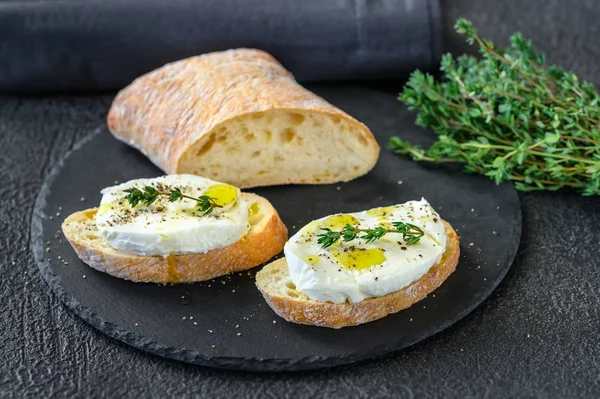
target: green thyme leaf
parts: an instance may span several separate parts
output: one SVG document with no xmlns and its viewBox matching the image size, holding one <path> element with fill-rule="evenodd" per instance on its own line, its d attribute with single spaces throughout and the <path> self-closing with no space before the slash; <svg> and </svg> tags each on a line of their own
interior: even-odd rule
<svg viewBox="0 0 600 399">
<path fill-rule="evenodd" d="M 321 228 L 324 233 L 318 234 L 317 242 L 323 248 L 327 248 L 335 244 L 339 241 L 346 242 L 359 238 L 365 240 L 365 243 L 370 243 L 380 239 L 385 235 L 389 233 L 398 233 L 402 234 L 402 240 L 405 245 L 412 245 L 417 244 L 426 233 L 420 228 L 413 224 L 402 222 L 392 222 L 393 229 L 389 229 L 382 226 L 378 226 L 371 229 L 364 229 L 347 224 L 341 231 L 334 231 L 329 228 Z M 437 245 L 441 245 L 435 238 L 427 234 Z M 359 236 L 360 232 L 365 234 Z"/>
<path fill-rule="evenodd" d="M 168 192 L 159 191 L 151 186 L 146 186 L 142 189 L 136 188 L 130 188 L 123 191 L 128 194 L 124 197 L 132 207 L 136 207 L 140 202 L 147 206 L 149 206 L 155 202 L 159 196 L 168 196 L 168 202 L 174 202 L 186 199 L 196 201 L 199 211 L 203 212 L 203 216 L 212 213 L 213 209 L 222 207 L 212 197 L 204 195 L 197 198 L 183 194 L 180 188 L 175 187 Z"/>
</svg>

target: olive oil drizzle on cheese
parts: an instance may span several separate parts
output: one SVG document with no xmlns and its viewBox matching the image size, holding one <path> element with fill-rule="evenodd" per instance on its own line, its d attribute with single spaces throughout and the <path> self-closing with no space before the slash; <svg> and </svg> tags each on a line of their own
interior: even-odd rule
<svg viewBox="0 0 600 399">
<path fill-rule="evenodd" d="M 305 258 L 305 261 L 309 264 L 314 267 L 315 266 L 319 263 L 320 260 L 318 256 L 312 255 L 310 255 Z"/>
<path fill-rule="evenodd" d="M 351 270 L 365 270 L 383 263 L 387 260 L 385 256 L 383 248 L 373 248 L 367 249 L 363 248 L 351 247 L 350 248 L 340 249 L 334 249 L 330 250 L 330 253 L 339 264 L 346 269 Z"/>
<path fill-rule="evenodd" d="M 357 218 L 351 215 L 345 214 L 334 215 L 329 217 L 323 221 L 323 227 L 328 228 L 333 230 L 340 229 L 349 224 L 353 226 L 357 225 L 361 222 Z"/>
<path fill-rule="evenodd" d="M 229 205 L 235 202 L 237 198 L 237 191 L 236 187 L 226 184 L 217 184 L 210 187 L 202 194 L 213 198 L 216 203 L 222 207 Z"/>
<path fill-rule="evenodd" d="M 380 207 L 371 209 L 366 211 L 366 214 L 372 216 L 377 216 L 384 217 L 390 214 L 399 207 L 393 206 L 389 206 L 387 207 Z"/>
<path fill-rule="evenodd" d="M 133 208 L 123 199 L 118 200 L 101 204 L 98 211 L 99 216 L 111 211 L 119 210 L 106 222 L 110 226 L 130 223 L 137 217 L 149 214 L 155 214 L 164 213 L 160 222 L 166 222 L 166 206 L 168 202 L 166 197 L 159 197 L 152 205 L 144 207 L 139 207 Z M 237 191 L 236 187 L 226 184 L 215 184 L 202 193 L 212 198 L 222 208 L 235 203 L 237 199 Z M 203 212 L 199 212 L 195 207 L 188 209 L 177 209 L 171 213 L 170 218 L 178 218 L 178 216 L 201 216 Z M 150 186 L 160 191 L 170 191 L 171 187 L 159 183 L 155 183 Z M 215 213 L 203 216 L 206 217 L 219 218 L 223 214 Z M 189 191 L 191 187 L 185 187 L 180 188 L 184 191 Z"/>
</svg>

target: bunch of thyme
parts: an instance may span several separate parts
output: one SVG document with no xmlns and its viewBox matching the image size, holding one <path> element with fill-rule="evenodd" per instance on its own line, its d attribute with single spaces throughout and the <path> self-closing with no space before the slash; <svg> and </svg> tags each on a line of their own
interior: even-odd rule
<svg viewBox="0 0 600 399">
<path fill-rule="evenodd" d="M 456 31 L 466 37 L 468 44 L 478 44 L 482 59 L 467 54 L 455 58 L 450 54 L 444 55 L 441 62 L 442 81 L 436 81 L 433 76 L 415 70 L 399 98 L 409 109 L 418 111 L 417 124 L 435 131 L 438 136 L 436 142 L 428 149 L 417 147 L 397 137 L 391 139 L 389 146 L 396 153 L 409 155 L 416 161 L 447 162 L 462 162 L 466 172 L 484 174 L 499 183 L 506 180 L 514 181 L 517 189 L 524 191 L 539 190 L 556 190 L 568 186 L 585 195 L 600 195 L 600 96 L 592 84 L 580 81 L 574 73 L 565 71 L 556 66 L 546 67 L 544 55 L 535 52 L 532 44 L 517 33 L 510 38 L 511 45 L 507 48 L 496 47 L 492 42 L 479 37 L 471 23 L 460 18 L 455 25 Z"/>
</svg>

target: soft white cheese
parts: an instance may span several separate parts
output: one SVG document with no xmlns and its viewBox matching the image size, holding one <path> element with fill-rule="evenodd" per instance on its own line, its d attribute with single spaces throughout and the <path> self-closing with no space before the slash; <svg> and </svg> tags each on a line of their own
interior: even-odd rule
<svg viewBox="0 0 600 399">
<path fill-rule="evenodd" d="M 286 243 L 284 251 L 291 279 L 297 289 L 315 300 L 341 303 L 347 300 L 356 303 L 370 297 L 382 296 L 401 289 L 422 277 L 435 264 L 439 262 L 445 250 L 446 240 L 445 229 L 440 217 L 425 199 L 392 206 L 379 208 L 355 213 L 334 215 L 316 220 L 305 226 Z M 390 223 L 400 221 L 413 224 L 419 227 L 426 233 L 417 244 L 405 245 L 399 233 L 388 233 L 380 239 L 368 244 L 361 239 L 344 242 L 339 241 L 331 247 L 324 249 L 317 242 L 317 235 L 323 233 L 322 228 L 327 227 L 333 230 L 340 230 L 347 224 L 362 228 L 374 228 L 381 225 L 391 228 Z"/>
<path fill-rule="evenodd" d="M 248 221 L 248 207 L 237 188 L 198 176 L 190 175 L 168 175 L 150 179 L 137 179 L 115 186 L 105 188 L 102 192 L 103 196 L 96 217 L 96 224 L 102 236 L 111 247 L 126 252 L 145 256 L 158 255 L 166 257 L 171 254 L 202 253 L 227 246 L 234 243 L 246 234 L 249 228 Z M 186 199 L 170 203 L 167 196 L 159 196 L 156 202 L 148 206 L 141 203 L 134 208 L 123 198 L 128 194 L 123 190 L 135 187 L 141 189 L 145 186 L 151 186 L 161 191 L 167 192 L 176 187 L 180 188 L 182 193 L 196 198 L 212 192 L 221 208 L 215 208 L 211 214 L 203 216 L 194 200 Z"/>
</svg>

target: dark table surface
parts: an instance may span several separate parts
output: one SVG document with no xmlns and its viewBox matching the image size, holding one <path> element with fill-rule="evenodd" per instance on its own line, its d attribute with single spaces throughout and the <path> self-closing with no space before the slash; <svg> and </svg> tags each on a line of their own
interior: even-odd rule
<svg viewBox="0 0 600 399">
<path fill-rule="evenodd" d="M 525 226 L 518 258 L 504 281 L 482 306 L 451 328 L 406 350 L 384 358 L 323 371 L 287 374 L 262 374 L 219 371 L 168 361 L 137 351 L 102 335 L 71 314 L 59 303 L 40 276 L 29 249 L 29 225 L 35 197 L 47 172 L 78 140 L 103 123 L 112 95 L 64 95 L 39 97 L 0 97 L 0 268 L 0 397 L 93 396 L 172 396 L 177 395 L 275 397 L 386 397 L 600 397 L 600 217 L 600 198 L 585 198 L 570 192 L 521 194 Z M 504 42 L 511 31 L 520 30 L 546 51 L 551 62 L 561 63 L 592 82 L 600 83 L 600 48 L 597 44 L 600 33 L 596 23 L 600 13 L 597 1 L 532 1 L 521 7 L 516 2 L 445 0 L 444 7 L 448 23 L 463 15 L 475 21 L 484 35 Z M 449 35 L 449 49 L 464 49 Z"/>
</svg>

